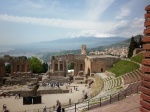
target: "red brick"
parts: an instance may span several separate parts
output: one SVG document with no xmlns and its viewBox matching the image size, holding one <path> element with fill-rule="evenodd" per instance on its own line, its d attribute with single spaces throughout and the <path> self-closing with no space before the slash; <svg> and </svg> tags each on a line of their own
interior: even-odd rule
<svg viewBox="0 0 150 112">
<path fill-rule="evenodd" d="M 143 100 L 140 100 L 140 104 L 145 108 L 150 111 L 150 104 L 147 102 Z"/>
<path fill-rule="evenodd" d="M 140 97 L 144 100 L 148 102 L 150 102 L 150 96 L 149 96 L 145 94 L 141 94 L 141 96 Z"/>
<path fill-rule="evenodd" d="M 146 27 L 150 26 L 150 20 L 149 19 L 144 22 L 144 26 Z"/>
<path fill-rule="evenodd" d="M 150 59 L 143 59 L 142 62 L 143 65 L 150 65 Z"/>
<path fill-rule="evenodd" d="M 140 87 L 140 91 L 145 94 L 148 95 L 150 95 L 150 89 L 149 89 L 145 87 Z"/>
<path fill-rule="evenodd" d="M 145 19 L 146 19 L 150 18 L 150 13 L 146 13 L 145 15 Z"/>
<path fill-rule="evenodd" d="M 143 49 L 146 50 L 150 50 L 150 44 L 143 44 Z"/>
<path fill-rule="evenodd" d="M 143 112 L 150 112 L 150 111 L 142 107 L 140 107 L 140 111 Z"/>
<path fill-rule="evenodd" d="M 141 76 L 143 80 L 150 81 L 150 74 L 142 74 Z"/>
<path fill-rule="evenodd" d="M 144 29 L 144 32 L 143 33 L 147 35 L 148 34 L 150 34 L 150 28 Z"/>
<path fill-rule="evenodd" d="M 150 88 L 150 82 L 148 81 L 146 81 L 142 80 L 141 83 L 141 85 L 146 87 Z"/>
<path fill-rule="evenodd" d="M 149 5 L 145 7 L 145 11 L 150 11 L 150 5 Z"/>
<path fill-rule="evenodd" d="M 145 36 L 142 41 L 145 42 L 150 42 L 150 36 Z"/>
<path fill-rule="evenodd" d="M 142 69 L 142 71 L 145 72 L 150 72 L 150 67 L 148 66 L 144 66 L 143 64 Z"/>
<path fill-rule="evenodd" d="M 147 52 L 142 52 L 143 58 L 150 58 L 150 51 L 145 51 Z"/>
</svg>

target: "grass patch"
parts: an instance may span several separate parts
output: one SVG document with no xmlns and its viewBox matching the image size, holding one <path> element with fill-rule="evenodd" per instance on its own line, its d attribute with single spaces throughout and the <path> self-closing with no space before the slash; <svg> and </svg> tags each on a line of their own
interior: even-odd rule
<svg viewBox="0 0 150 112">
<path fill-rule="evenodd" d="M 123 75 L 132 71 L 139 68 L 140 66 L 137 64 L 130 61 L 125 60 L 121 60 L 117 62 L 114 66 L 114 67 L 109 69 L 108 71 L 109 71 L 115 74 L 116 76 L 117 77 Z"/>
<path fill-rule="evenodd" d="M 94 76 L 94 79 L 95 81 L 91 87 L 91 92 L 90 97 L 93 97 L 100 93 L 101 90 L 103 86 L 103 80 L 98 76 Z"/>
<path fill-rule="evenodd" d="M 130 58 L 131 60 L 141 64 L 142 63 L 142 59 L 143 59 L 142 53 L 140 53 L 135 56 Z"/>
</svg>

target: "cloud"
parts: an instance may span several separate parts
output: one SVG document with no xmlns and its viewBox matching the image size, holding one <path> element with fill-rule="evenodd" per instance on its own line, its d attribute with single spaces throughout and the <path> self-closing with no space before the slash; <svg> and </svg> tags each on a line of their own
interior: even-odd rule
<svg viewBox="0 0 150 112">
<path fill-rule="evenodd" d="M 45 7 L 46 5 L 44 1 L 42 0 L 41 0 L 34 2 L 30 0 L 22 0 L 19 4 L 20 7 L 23 7 L 29 9 L 41 9 Z"/>
<path fill-rule="evenodd" d="M 85 15 L 84 15 L 86 19 L 94 21 L 92 20 L 98 20 L 102 13 L 104 13 L 104 11 L 116 0 L 87 0 L 86 3 L 86 8 L 87 6 L 86 10 Z"/>
<path fill-rule="evenodd" d="M 110 37 L 114 36 L 114 35 L 106 33 L 101 33 L 95 30 L 83 30 L 81 31 L 76 33 L 74 32 L 72 33 L 68 33 L 68 36 L 71 37 L 83 37 L 81 36 L 90 37 L 90 36 L 97 37 Z"/>
<path fill-rule="evenodd" d="M 121 8 L 121 12 L 120 10 L 118 17 L 117 15 L 116 19 L 119 19 L 129 16 L 131 12 L 130 9 L 126 8 L 122 7 L 124 8 Z"/>
<path fill-rule="evenodd" d="M 132 20 L 123 20 L 117 24 L 113 26 L 115 27 L 114 28 L 111 32 L 111 33 L 125 37 L 130 37 L 134 35 L 143 34 L 144 25 L 143 27 L 144 19 L 142 18 L 135 18 Z"/>
<path fill-rule="evenodd" d="M 128 17 L 136 10 L 137 10 L 137 12 L 139 7 L 137 7 L 139 3 L 144 3 L 139 1 L 142 1 L 140 0 L 131 0 L 121 5 L 120 8 L 117 13 L 116 19 L 125 19 L 123 18 Z"/>
<path fill-rule="evenodd" d="M 62 19 L 46 18 L 29 17 L 15 16 L 4 14 L 6 15 L 0 15 L 0 20 L 3 21 L 13 22 L 20 23 L 34 24 L 39 25 L 49 26 L 60 27 L 68 28 L 81 29 L 95 29 L 101 27 L 105 27 L 108 23 L 109 25 L 109 22 L 104 24 L 104 23 L 95 22 L 85 21 L 72 20 Z"/>
<path fill-rule="evenodd" d="M 81 31 L 76 33 L 72 32 L 71 31 L 70 36 L 74 37 L 85 36 L 106 37 L 111 36 L 117 36 L 115 35 L 126 37 L 137 34 L 142 33 L 143 29 L 143 24 L 144 20 L 139 18 L 136 18 L 132 20 L 123 20 L 118 22 L 114 21 L 108 22 L 100 22 L 82 21 L 72 20 L 60 19 L 46 18 L 28 17 L 24 17 L 8 15 L 4 14 L 6 15 L 0 15 L 0 21 L 4 21 L 20 23 L 31 24 L 47 26 L 54 27 L 58 27 L 70 29 L 70 28 L 75 29 Z"/>
</svg>

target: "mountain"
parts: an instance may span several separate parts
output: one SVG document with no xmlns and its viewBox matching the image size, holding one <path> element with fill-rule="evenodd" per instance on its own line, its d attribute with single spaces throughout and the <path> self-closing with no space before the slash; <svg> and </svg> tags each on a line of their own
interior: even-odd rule
<svg viewBox="0 0 150 112">
<path fill-rule="evenodd" d="M 78 37 L 74 38 L 67 38 L 59 39 L 51 41 L 46 41 L 42 42 L 32 43 L 20 46 L 17 46 L 16 49 L 32 50 L 39 51 L 48 51 L 50 52 L 66 50 L 71 50 L 80 49 L 82 44 L 87 44 L 85 45 L 89 48 L 91 48 L 99 46 L 103 46 L 111 44 L 115 44 L 115 43 L 123 41 L 127 39 L 128 38 L 118 37 L 112 37 L 104 38 L 88 37 Z"/>
</svg>

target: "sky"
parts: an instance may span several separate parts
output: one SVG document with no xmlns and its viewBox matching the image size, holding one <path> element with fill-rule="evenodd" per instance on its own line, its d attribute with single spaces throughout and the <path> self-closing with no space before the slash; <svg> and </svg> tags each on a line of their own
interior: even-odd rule
<svg viewBox="0 0 150 112">
<path fill-rule="evenodd" d="M 144 25 L 144 21 L 145 7 L 150 4 L 150 0 L 0 0 L 0 45 L 10 45 L 23 44 L 44 41 L 48 41 L 63 38 L 69 38 L 78 37 L 82 38 L 84 36 L 92 36 L 100 38 L 103 37 L 110 37 L 117 36 L 130 38 L 131 37 L 139 34 L 143 34 Z"/>
</svg>

